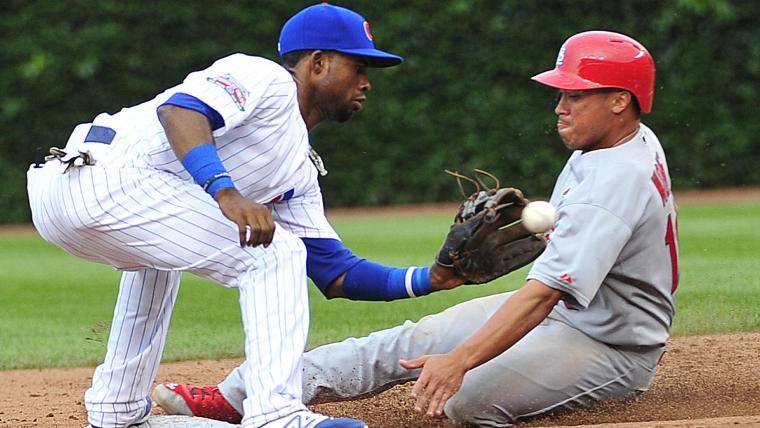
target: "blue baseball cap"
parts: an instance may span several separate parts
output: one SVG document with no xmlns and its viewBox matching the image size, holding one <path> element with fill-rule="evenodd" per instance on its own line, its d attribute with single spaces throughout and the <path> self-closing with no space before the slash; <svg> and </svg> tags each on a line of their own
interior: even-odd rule
<svg viewBox="0 0 760 428">
<path fill-rule="evenodd" d="M 363 57 L 367 59 L 369 67 L 389 67 L 397 65 L 403 61 L 402 57 L 375 48 L 369 25 L 365 18 L 351 10 L 326 3 L 322 3 L 305 8 L 288 20 L 282 28 L 278 45 L 278 51 L 281 56 L 293 51 L 318 49 L 323 50 L 330 50 Z"/>
</svg>

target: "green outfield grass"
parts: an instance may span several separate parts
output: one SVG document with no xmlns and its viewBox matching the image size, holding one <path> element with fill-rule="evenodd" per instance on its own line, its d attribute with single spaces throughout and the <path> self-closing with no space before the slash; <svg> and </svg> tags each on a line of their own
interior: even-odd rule
<svg viewBox="0 0 760 428">
<path fill-rule="evenodd" d="M 0 236 L 0 369 L 92 365 L 99 363 L 103 356 L 120 274 L 109 267 L 82 261 L 33 236 Z M 682 207 L 679 224 L 681 241 L 681 283 L 677 295 L 677 314 L 672 332 L 676 335 L 688 335 L 760 330 L 760 277 L 756 270 L 760 244 L 760 230 L 755 226 L 760 215 L 760 203 L 727 205 L 689 205 Z M 242 333 L 236 290 L 225 289 L 187 274 L 184 279 L 172 321 L 164 360 L 229 357 L 242 355 Z M 395 302 L 353 302 L 342 300 L 327 301 L 311 286 L 312 323 L 309 346 L 366 333 L 439 311 L 455 303 L 479 296 L 515 289 L 522 284 L 526 269 L 484 286 L 468 286 L 418 299 Z M 350 216 L 333 218 L 333 223 L 349 247 L 362 256 L 391 265 L 429 265 L 447 228 L 450 216 L 407 215 L 381 218 Z"/>
</svg>

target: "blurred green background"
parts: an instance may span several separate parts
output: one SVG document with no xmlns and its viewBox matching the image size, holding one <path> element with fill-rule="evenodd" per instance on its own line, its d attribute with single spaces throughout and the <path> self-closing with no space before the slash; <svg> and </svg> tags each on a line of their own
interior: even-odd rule
<svg viewBox="0 0 760 428">
<path fill-rule="evenodd" d="M 335 3 L 360 11 L 370 21 L 377 46 L 405 56 L 402 67 L 372 71 L 373 91 L 364 111 L 348 126 L 323 125 L 313 133 L 313 141 L 331 173 L 322 180 L 328 207 L 397 204 L 457 199 L 454 182 L 441 170 L 482 168 L 493 171 L 507 184 L 523 188 L 528 195 L 547 195 L 568 154 L 555 135 L 553 109 L 555 93 L 528 80 L 536 73 L 552 68 L 560 45 L 568 36 L 584 30 L 603 29 L 626 33 L 644 43 L 655 57 L 658 73 L 653 113 L 643 120 L 655 130 L 666 149 L 675 189 L 760 185 L 759 121 L 754 116 L 760 92 L 760 2 L 720 0 L 627 1 L 407 0 L 340 1 Z M 73 125 L 145 100 L 181 81 L 188 72 L 208 66 L 212 61 L 235 51 L 274 57 L 279 28 L 290 15 L 315 1 L 282 1 L 118 0 L 5 0 L 0 15 L 0 130 L 0 224 L 29 222 L 24 173 L 29 163 L 42 157 L 42 149 L 64 144 Z"/>
<path fill-rule="evenodd" d="M 107 266 L 81 260 L 48 243 L 32 232 L 28 231 L 0 239 L 0 369 L 70 366 L 92 366 L 102 362 L 111 322 L 120 273 Z M 760 229 L 754 227 L 760 214 L 760 203 L 755 202 L 720 204 L 711 203 L 683 204 L 679 216 L 681 278 L 676 297 L 676 314 L 672 331 L 673 335 L 695 335 L 760 330 L 760 277 L 756 274 L 757 256 L 760 252 Z M 522 285 L 529 268 L 525 268 L 485 285 L 460 287 L 452 291 L 438 292 L 419 299 L 407 299 L 391 302 L 361 302 L 342 299 L 327 300 L 311 285 L 311 319 L 309 347 L 353 336 L 358 337 L 442 310 L 460 302 L 517 288 Z M 185 273 L 173 313 L 163 361 L 205 358 L 239 357 L 243 355 L 243 339 L 237 290 L 225 288 Z M 450 222 L 451 214 L 398 213 L 337 216 L 331 216 L 331 220 L 347 245 L 358 254 L 371 260 L 394 266 L 429 265 Z"/>
</svg>

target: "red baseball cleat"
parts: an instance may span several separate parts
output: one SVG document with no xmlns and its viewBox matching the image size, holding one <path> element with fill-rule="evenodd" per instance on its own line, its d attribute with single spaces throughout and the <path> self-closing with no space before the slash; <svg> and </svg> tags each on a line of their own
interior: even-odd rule
<svg viewBox="0 0 760 428">
<path fill-rule="evenodd" d="M 218 386 L 209 386 L 199 387 L 170 383 L 157 385 L 152 392 L 153 400 L 169 414 L 174 415 L 196 416 L 228 422 L 234 424 L 240 424 L 243 416 L 235 410 L 219 390 Z"/>
</svg>

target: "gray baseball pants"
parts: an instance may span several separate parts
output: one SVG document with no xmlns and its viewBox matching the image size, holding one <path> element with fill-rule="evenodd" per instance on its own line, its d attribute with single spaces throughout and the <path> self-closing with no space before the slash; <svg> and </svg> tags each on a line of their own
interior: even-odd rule
<svg viewBox="0 0 760 428">
<path fill-rule="evenodd" d="M 451 419 L 462 424 L 492 427 L 510 426 L 522 419 L 559 410 L 583 408 L 597 402 L 628 397 L 647 390 L 652 383 L 654 372 L 664 348 L 624 349 L 602 343 L 550 315 L 547 319 L 506 352 L 467 373 L 461 388 L 446 404 L 445 413 Z M 403 325 L 373 333 L 363 338 L 350 338 L 340 342 L 317 347 L 304 355 L 304 401 L 308 403 L 351 398 L 378 393 L 391 387 L 417 378 L 420 370 L 408 371 L 398 364 L 399 359 L 410 359 L 427 354 L 446 353 L 478 330 L 510 296 L 511 292 L 471 300 L 454 306 L 440 313 L 424 317 L 417 322 L 406 321 Z M 222 394 L 241 412 L 245 392 L 241 366 L 235 369 L 219 386 Z"/>
</svg>

